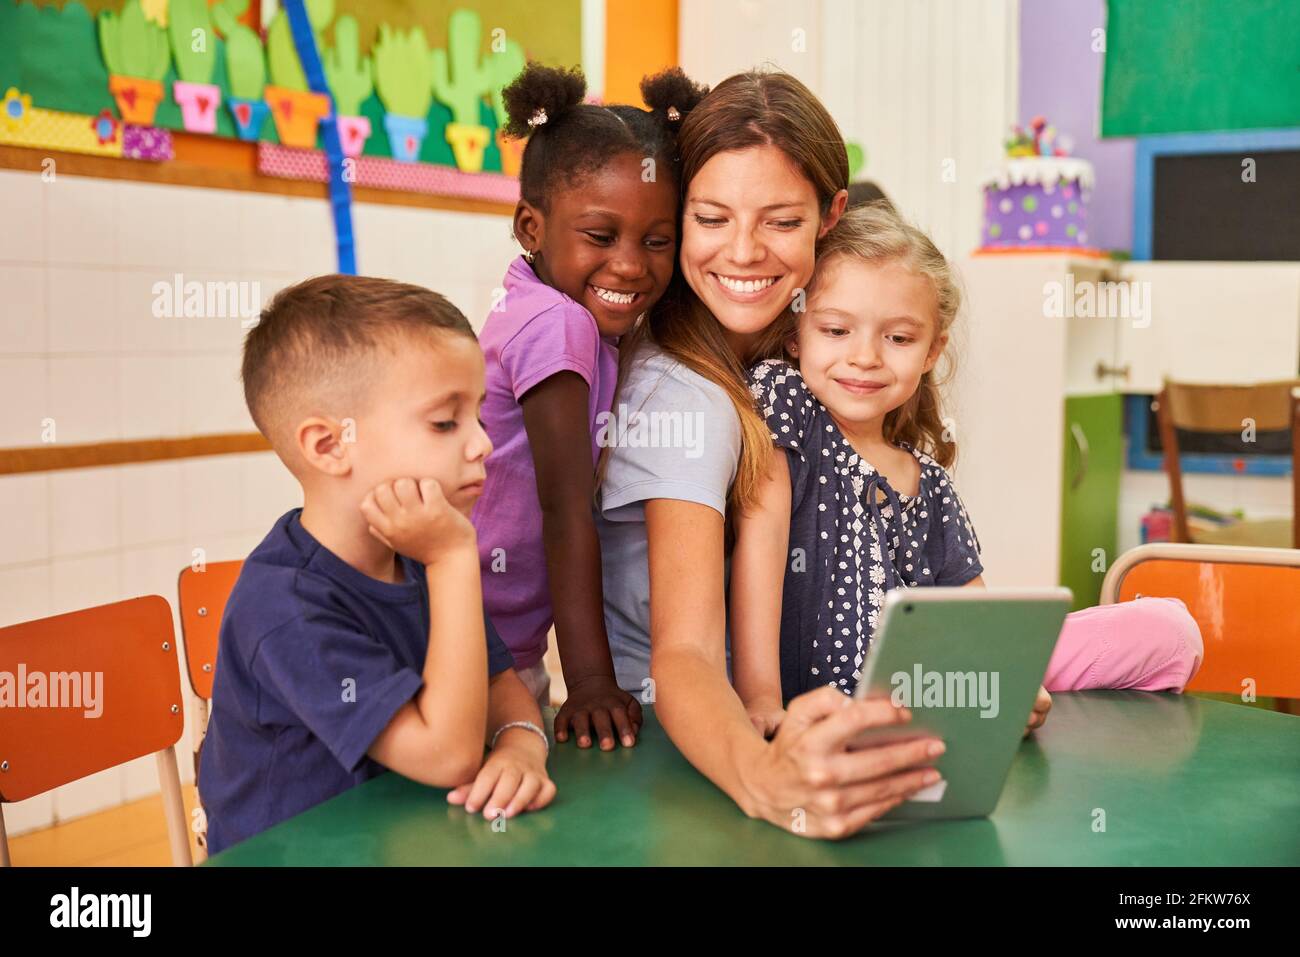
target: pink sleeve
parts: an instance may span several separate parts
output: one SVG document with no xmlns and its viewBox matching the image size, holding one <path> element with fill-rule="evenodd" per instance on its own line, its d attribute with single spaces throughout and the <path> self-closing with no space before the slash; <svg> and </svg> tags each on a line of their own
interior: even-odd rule
<svg viewBox="0 0 1300 957">
<path fill-rule="evenodd" d="M 1067 615 L 1043 683 L 1048 692 L 1099 689 L 1121 689 L 1180 692 L 1196 673 L 1203 657 L 1203 641 L 1197 624 L 1180 599 L 1153 597 L 1084 609 Z"/>
<path fill-rule="evenodd" d="M 588 312 L 576 303 L 566 302 L 532 318 L 501 348 L 499 360 L 517 400 L 537 384 L 560 372 L 571 371 L 581 376 L 590 386 L 594 377 L 599 346 L 599 334 L 594 320 Z"/>
</svg>

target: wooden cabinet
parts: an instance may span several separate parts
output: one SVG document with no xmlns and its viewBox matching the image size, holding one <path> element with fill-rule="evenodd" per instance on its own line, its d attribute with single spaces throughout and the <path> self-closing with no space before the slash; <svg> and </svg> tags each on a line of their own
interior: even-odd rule
<svg viewBox="0 0 1300 957">
<path fill-rule="evenodd" d="M 1116 364 L 1130 370 L 1119 386 L 1125 392 L 1154 394 L 1160 391 L 1162 378 L 1220 383 L 1265 381 L 1295 377 L 1300 349 L 1300 263 L 1165 262 L 1124 262 L 1109 271 L 1119 280 L 1143 284 L 1148 294 L 1150 323 L 1123 321 L 1117 325 Z"/>
<path fill-rule="evenodd" d="M 1123 399 L 1118 392 L 1092 395 L 1074 395 L 1065 397 L 1065 413 L 1063 477 L 1061 493 L 1061 545 L 1059 559 L 1060 583 L 1072 589 L 1076 610 L 1097 604 L 1103 579 L 1117 552 L 1119 495 L 1123 463 Z"/>
</svg>

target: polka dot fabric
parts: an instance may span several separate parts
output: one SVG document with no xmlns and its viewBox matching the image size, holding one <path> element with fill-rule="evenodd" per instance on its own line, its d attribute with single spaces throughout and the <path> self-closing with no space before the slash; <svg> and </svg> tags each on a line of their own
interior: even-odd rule
<svg viewBox="0 0 1300 957">
<path fill-rule="evenodd" d="M 857 684 L 887 590 L 894 587 L 960 586 L 982 574 L 978 539 L 963 505 L 945 470 L 927 454 L 905 446 L 922 468 L 917 495 L 899 495 L 882 475 L 855 451 L 792 364 L 768 359 L 750 371 L 750 389 L 777 445 L 786 450 L 792 485 L 790 552 L 784 579 L 781 636 L 782 693 L 786 699 L 826 683 L 849 694 Z"/>
</svg>

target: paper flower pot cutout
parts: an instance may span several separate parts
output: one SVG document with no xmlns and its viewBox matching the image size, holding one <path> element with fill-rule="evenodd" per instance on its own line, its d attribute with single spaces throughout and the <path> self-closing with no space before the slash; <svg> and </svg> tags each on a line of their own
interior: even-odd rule
<svg viewBox="0 0 1300 957">
<path fill-rule="evenodd" d="M 315 148 L 319 121 L 330 113 L 330 101 L 328 95 L 311 92 L 305 92 L 268 85 L 263 93 L 270 110 L 280 142 L 285 146 L 309 149 Z"/>
<path fill-rule="evenodd" d="M 226 103 L 234 120 L 238 137 L 246 141 L 257 141 L 260 137 L 262 128 L 269 113 L 269 109 L 266 103 L 260 99 L 245 99 L 232 96 Z"/>
<path fill-rule="evenodd" d="M 517 178 L 521 170 L 523 153 L 527 140 L 506 136 L 503 130 L 497 130 L 495 139 L 501 156 L 502 170 L 505 175 Z"/>
<path fill-rule="evenodd" d="M 31 118 L 31 99 L 29 95 L 20 93 L 18 89 L 10 86 L 0 104 L 0 120 L 9 131 L 16 131 L 26 124 Z"/>
<path fill-rule="evenodd" d="M 433 96 L 452 111 L 453 121 L 446 126 L 445 137 L 452 150 L 458 168 L 465 172 L 479 172 L 482 168 L 483 157 L 490 135 L 488 128 L 479 124 L 480 109 L 485 96 L 493 89 L 498 70 L 495 61 L 489 62 L 480 56 L 481 22 L 478 13 L 468 10 L 455 10 L 449 17 L 447 49 L 434 50 L 431 54 Z"/>
<path fill-rule="evenodd" d="M 109 75 L 109 88 L 116 101 L 123 120 L 130 124 L 151 125 L 164 91 L 162 81 L 167 72 L 170 59 L 166 32 L 157 24 L 147 21 L 138 0 L 127 0 L 120 12 L 102 11 L 98 17 L 100 46 Z"/>
<path fill-rule="evenodd" d="M 445 125 L 445 139 L 451 147 L 458 169 L 464 172 L 476 173 L 481 171 L 485 152 L 489 137 L 488 127 L 476 124 L 462 124 L 453 122 Z"/>
<path fill-rule="evenodd" d="M 385 127 L 389 137 L 391 150 L 394 158 L 403 162 L 414 162 L 418 156 L 427 130 L 427 122 L 424 118 L 405 116 L 388 112 L 384 117 Z"/>
<path fill-rule="evenodd" d="M 109 88 L 114 97 L 123 120 L 128 123 L 145 126 L 152 125 L 157 108 L 164 95 L 164 88 L 161 81 L 121 75 L 109 75 Z"/>
<path fill-rule="evenodd" d="M 359 156 L 371 131 L 370 119 L 361 115 L 361 105 L 373 92 L 373 72 L 370 58 L 360 53 L 358 22 L 352 16 L 341 16 L 334 26 L 335 47 L 326 49 L 322 56 L 323 67 L 338 115 L 338 126 L 343 152 L 350 157 Z"/>
<path fill-rule="evenodd" d="M 256 34 L 236 19 L 248 8 L 248 0 L 224 0 L 210 8 L 212 20 L 225 39 L 226 53 L 226 66 L 230 94 L 227 104 L 235 122 L 237 134 L 243 140 L 254 141 L 260 138 L 269 109 L 262 99 L 266 70 L 262 44 Z"/>
<path fill-rule="evenodd" d="M 221 91 L 217 85 L 208 83 L 195 83 L 178 80 L 173 84 L 173 97 L 181 108 L 183 125 L 187 131 L 203 133 L 215 133 L 217 118 L 217 109 L 221 102 Z"/>
<path fill-rule="evenodd" d="M 369 118 L 362 116 L 339 116 L 337 120 L 339 133 L 343 151 L 346 156 L 355 157 L 360 155 L 372 130 Z"/>
</svg>

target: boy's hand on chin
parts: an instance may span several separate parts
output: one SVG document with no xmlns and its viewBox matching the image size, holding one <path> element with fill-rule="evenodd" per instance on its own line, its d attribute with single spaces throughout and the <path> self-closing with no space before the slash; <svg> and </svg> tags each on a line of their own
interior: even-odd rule
<svg viewBox="0 0 1300 957">
<path fill-rule="evenodd" d="M 402 478 L 380 483 L 366 495 L 359 508 L 369 524 L 370 533 L 396 552 L 429 565 L 465 546 L 476 548 L 476 532 L 468 518 L 448 502 L 436 480 L 429 478 L 419 479 Z"/>
<path fill-rule="evenodd" d="M 1030 733 L 1044 724 L 1052 705 L 1051 697 L 1044 687 L 1040 686 L 1030 717 L 1023 736 L 1028 737 Z"/>
<path fill-rule="evenodd" d="M 556 793 L 556 787 L 546 772 L 546 749 L 534 732 L 520 728 L 511 728 L 502 734 L 500 742 L 489 754 L 473 782 L 454 789 L 447 794 L 448 803 L 464 806 L 467 812 L 474 813 L 481 809 L 485 819 L 492 820 L 500 816 L 511 818 L 523 812 L 539 810 L 550 804 Z"/>
</svg>

